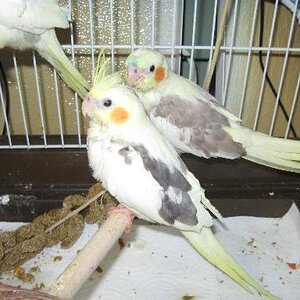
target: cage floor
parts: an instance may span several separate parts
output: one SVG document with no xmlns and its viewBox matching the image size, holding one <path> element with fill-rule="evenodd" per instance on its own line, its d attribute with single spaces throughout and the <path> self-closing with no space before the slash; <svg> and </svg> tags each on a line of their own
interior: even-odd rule
<svg viewBox="0 0 300 300">
<path fill-rule="evenodd" d="M 224 299 L 265 299 L 257 294 L 250 295 L 197 254 L 181 235 L 174 230 L 166 227 L 146 224 L 138 221 L 134 225 L 131 234 L 123 236 L 124 246 L 116 244 L 104 262 L 100 265 L 101 269 L 94 272 L 90 278 L 84 285 L 74 300 L 121 299 L 195 299 L 204 299 L 209 300 Z M 300 269 L 292 270 L 288 263 L 300 263 L 299 251 L 300 247 L 300 213 L 294 204 L 286 215 L 280 218 L 234 217 L 225 218 L 224 226 L 216 223 L 216 235 L 234 256 L 263 286 L 282 299 L 296 300 L 300 298 L 299 282 L 300 278 Z M 46 290 L 97 229 L 97 225 L 87 225 L 82 236 L 70 250 L 63 250 L 58 246 L 46 249 L 38 256 L 23 265 L 27 272 L 32 266 L 38 266 L 42 272 L 35 274 L 35 282 L 31 284 L 25 284 L 13 277 L 11 273 L 5 273 L 1 275 L 1 282 L 33 289 L 36 284 L 43 283 Z M 11 230 L 23 223 L 0 222 L 1 230 Z M 61 260 L 53 261 L 56 256 L 61 256 Z"/>
</svg>

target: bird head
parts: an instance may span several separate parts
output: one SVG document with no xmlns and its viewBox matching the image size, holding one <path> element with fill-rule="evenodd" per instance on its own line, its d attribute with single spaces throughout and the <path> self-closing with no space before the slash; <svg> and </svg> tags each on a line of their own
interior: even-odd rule
<svg viewBox="0 0 300 300">
<path fill-rule="evenodd" d="M 126 61 L 127 73 L 127 83 L 131 86 L 142 92 L 147 92 L 155 88 L 166 80 L 168 75 L 168 65 L 166 60 L 164 56 L 159 52 L 155 50 L 147 49 L 138 49 L 129 55 Z"/>
<path fill-rule="evenodd" d="M 122 83 L 122 79 L 120 73 L 115 73 L 107 76 L 107 61 L 98 64 L 95 74 L 92 88 L 85 98 L 82 104 L 82 112 L 84 116 L 88 116 L 93 123 L 96 124 L 102 128 L 111 129 L 115 132 L 132 131 L 132 128 L 139 126 L 147 119 L 147 117 L 142 104 L 134 90 Z"/>
</svg>

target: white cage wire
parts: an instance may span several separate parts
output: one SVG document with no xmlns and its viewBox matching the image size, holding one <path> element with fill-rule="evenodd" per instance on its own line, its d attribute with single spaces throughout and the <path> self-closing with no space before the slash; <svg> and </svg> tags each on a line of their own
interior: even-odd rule
<svg viewBox="0 0 300 300">
<path fill-rule="evenodd" d="M 299 12 L 299 0 L 293 1 L 289 9 L 278 0 L 271 2 L 261 0 L 243 1 L 232 1 L 219 59 L 212 91 L 227 108 L 242 119 L 245 126 L 273 135 L 285 137 L 298 137 L 296 128 L 300 126 L 300 105 L 299 96 L 300 74 L 300 31 L 297 16 Z M 205 73 L 210 64 L 215 47 L 216 33 L 224 4 L 223 0 L 200 0 L 190 1 L 186 0 L 146 1 L 130 0 L 126 1 L 108 0 L 98 1 L 88 0 L 68 1 L 58 3 L 68 6 L 73 18 L 70 27 L 64 37 L 63 47 L 76 67 L 90 80 L 94 69 L 97 54 L 104 48 L 111 57 L 112 72 L 123 67 L 126 56 L 136 48 L 147 47 L 160 50 L 170 58 L 170 65 L 174 71 L 202 85 Z M 0 120 L 5 129 L 0 141 L 0 149 L 71 148 L 85 148 L 86 121 L 81 116 L 80 107 L 81 101 L 78 96 L 64 87 L 56 72 L 33 52 L 6 52 L 1 50 L 8 79 L 8 92 L 2 80 L 0 86 L 1 116 Z M 265 11 L 265 27 L 262 33 L 262 21 L 260 17 L 263 3 Z M 275 95 L 270 88 L 270 77 L 273 82 Z M 259 64 L 259 59 L 263 59 L 263 69 Z M 286 111 L 286 117 L 282 113 L 282 105 Z M 31 81 L 26 77 L 30 73 L 32 77 Z M 293 124 L 294 135 L 290 129 Z M 24 55 L 27 59 L 24 64 Z"/>
</svg>

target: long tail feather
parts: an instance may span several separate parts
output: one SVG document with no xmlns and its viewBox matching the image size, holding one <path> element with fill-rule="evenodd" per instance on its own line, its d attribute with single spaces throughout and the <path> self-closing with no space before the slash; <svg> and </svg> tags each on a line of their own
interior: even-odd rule
<svg viewBox="0 0 300 300">
<path fill-rule="evenodd" d="M 216 238 L 212 232 L 210 228 L 203 227 L 200 233 L 193 232 L 189 231 L 182 231 L 182 233 L 197 251 L 211 263 L 217 267 L 239 284 L 243 288 L 250 293 L 252 293 L 250 286 L 256 289 L 259 293 L 264 295 L 273 300 L 279 299 L 260 286 L 233 258 Z"/>
<path fill-rule="evenodd" d="M 300 141 L 271 137 L 265 134 L 253 131 L 247 128 L 235 125 L 231 127 L 224 128 L 232 137 L 234 141 L 240 143 L 245 149 L 248 154 L 242 158 L 273 168 L 291 172 L 300 173 Z"/>
<path fill-rule="evenodd" d="M 83 99 L 91 87 L 89 84 L 72 64 L 65 54 L 57 38 L 54 30 L 50 30 L 41 35 L 41 40 L 37 46 L 37 50 L 41 56 L 45 58 L 57 71 L 60 76 L 68 86 L 72 89 Z"/>
</svg>

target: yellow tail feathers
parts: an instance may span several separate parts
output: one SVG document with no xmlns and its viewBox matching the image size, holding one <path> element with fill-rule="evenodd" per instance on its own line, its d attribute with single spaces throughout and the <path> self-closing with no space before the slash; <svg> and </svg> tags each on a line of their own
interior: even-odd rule
<svg viewBox="0 0 300 300">
<path fill-rule="evenodd" d="M 259 293 L 264 295 L 273 300 L 279 299 L 264 289 L 240 266 L 215 237 L 210 228 L 203 227 L 200 233 L 189 231 L 182 231 L 182 233 L 197 251 L 211 263 L 221 270 L 235 281 L 249 293 L 253 293 L 250 288 L 251 286 L 259 292 Z"/>
</svg>

